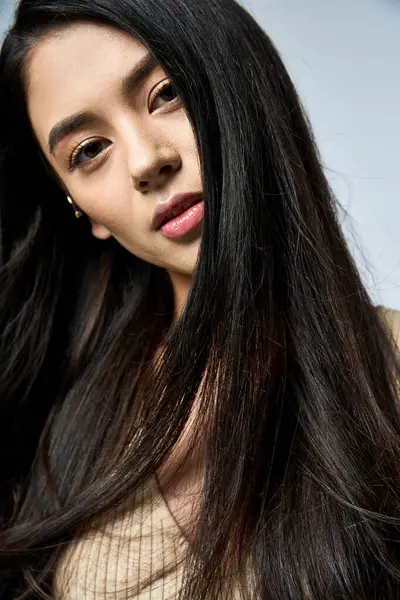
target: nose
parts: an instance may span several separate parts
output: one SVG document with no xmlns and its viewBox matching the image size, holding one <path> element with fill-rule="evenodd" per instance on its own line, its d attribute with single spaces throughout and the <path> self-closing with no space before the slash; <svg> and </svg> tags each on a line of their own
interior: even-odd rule
<svg viewBox="0 0 400 600">
<path fill-rule="evenodd" d="M 159 130 L 153 133 L 147 129 L 141 133 L 135 128 L 131 127 L 125 130 L 125 141 L 124 148 L 126 153 L 128 169 L 134 188 L 139 191 L 155 188 L 162 187 L 171 176 L 181 168 L 181 157 L 179 152 L 169 140 L 165 139 Z"/>
</svg>

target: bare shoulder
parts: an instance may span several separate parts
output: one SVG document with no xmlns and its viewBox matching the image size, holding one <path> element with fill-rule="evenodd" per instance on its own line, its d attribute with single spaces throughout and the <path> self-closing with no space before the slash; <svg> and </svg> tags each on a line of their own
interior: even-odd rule
<svg viewBox="0 0 400 600">
<path fill-rule="evenodd" d="M 390 330 L 396 343 L 398 348 L 400 349 L 400 310 L 389 308 L 379 304 L 376 308 L 377 308 L 378 313 L 384 321 Z"/>
</svg>

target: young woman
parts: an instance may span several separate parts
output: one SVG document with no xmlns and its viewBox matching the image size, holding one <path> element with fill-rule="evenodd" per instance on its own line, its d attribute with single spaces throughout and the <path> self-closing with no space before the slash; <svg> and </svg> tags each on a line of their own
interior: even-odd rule
<svg viewBox="0 0 400 600">
<path fill-rule="evenodd" d="M 399 358 L 396 346 L 398 313 L 373 306 L 347 246 L 340 225 L 338 205 L 328 185 L 309 124 L 292 83 L 272 42 L 247 12 L 233 0 L 22 0 L 0 53 L 0 200 L 1 236 L 0 421 L 1 466 L 0 599 L 166 599 L 367 600 L 400 598 L 400 463 Z"/>
</svg>

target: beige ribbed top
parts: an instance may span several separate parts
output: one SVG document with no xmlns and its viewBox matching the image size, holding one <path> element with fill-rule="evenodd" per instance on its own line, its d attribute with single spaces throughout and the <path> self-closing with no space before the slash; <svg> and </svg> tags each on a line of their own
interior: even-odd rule
<svg viewBox="0 0 400 600">
<path fill-rule="evenodd" d="M 183 564 L 188 543 L 173 517 L 163 496 L 156 477 L 154 475 L 143 488 L 138 491 L 133 501 L 95 521 L 93 531 L 69 545 L 60 562 L 55 578 L 54 596 L 55 600 L 166 600 L 175 600 L 181 587 Z M 399 345 L 400 331 L 400 311 L 378 306 L 378 312 L 383 315 Z M 229 600 L 235 600 L 239 595 L 229 593 Z M 156 578 L 152 586 L 147 583 L 148 578 Z"/>
<path fill-rule="evenodd" d="M 160 490 L 156 477 L 152 477 L 146 485 L 138 491 L 132 503 L 128 503 L 122 508 L 111 511 L 107 516 L 93 522 L 95 529 L 68 547 L 63 556 L 56 574 L 54 594 L 56 600 L 125 600 L 133 598 L 139 600 L 171 600 L 176 598 L 180 585 L 184 558 L 188 543 L 172 516 Z M 148 578 L 154 578 L 158 572 L 159 576 L 150 586 L 145 583 Z"/>
</svg>

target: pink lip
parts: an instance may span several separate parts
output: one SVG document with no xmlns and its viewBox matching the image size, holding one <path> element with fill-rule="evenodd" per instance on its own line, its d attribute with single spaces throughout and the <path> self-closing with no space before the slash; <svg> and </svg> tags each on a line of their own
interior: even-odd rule
<svg viewBox="0 0 400 600">
<path fill-rule="evenodd" d="M 160 228 L 168 214 L 174 210 L 178 209 L 182 206 L 189 201 L 193 201 L 193 204 L 197 200 L 202 200 L 202 193 L 197 192 L 195 193 L 189 193 L 177 194 L 172 197 L 168 202 L 160 203 L 156 206 L 152 223 L 152 227 L 156 230 Z"/>
</svg>

